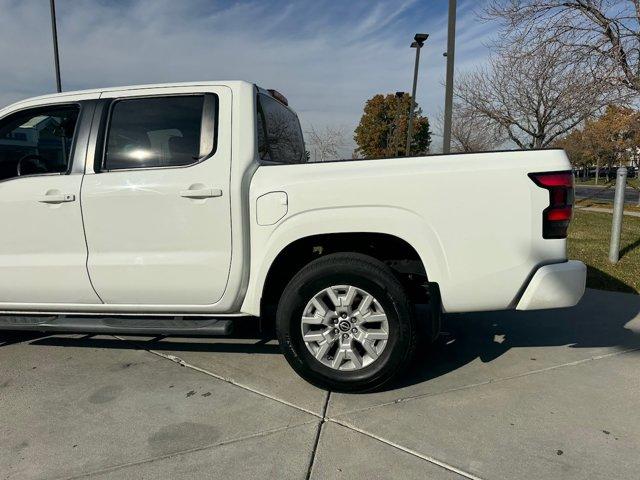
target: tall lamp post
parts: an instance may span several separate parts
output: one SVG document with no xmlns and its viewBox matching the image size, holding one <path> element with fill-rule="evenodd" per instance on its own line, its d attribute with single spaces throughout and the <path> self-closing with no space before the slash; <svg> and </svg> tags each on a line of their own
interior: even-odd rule
<svg viewBox="0 0 640 480">
<path fill-rule="evenodd" d="M 54 54 L 54 64 L 56 79 L 57 92 L 61 92 L 62 90 L 60 74 L 59 57 L 58 47 L 57 30 L 56 22 L 55 5 L 55 0 L 50 0 L 51 21 L 52 29 L 53 44 Z"/>
<path fill-rule="evenodd" d="M 398 157 L 401 146 L 402 141 L 400 133 L 400 119 L 402 112 L 402 99 L 406 93 L 398 90 L 395 94 L 397 106 L 396 117 L 394 128 L 394 135 L 393 133 L 394 144 L 396 151 L 396 157 Z"/>
<path fill-rule="evenodd" d="M 445 106 L 444 115 L 443 148 L 443 153 L 449 153 L 451 145 L 451 136 L 453 97 L 454 64 L 455 42 L 456 8 L 456 0 L 449 0 L 448 23 L 448 32 L 447 51 L 445 55 L 447 59 L 446 76 Z"/>
<path fill-rule="evenodd" d="M 411 102 L 408 120 L 407 142 L 406 145 L 405 156 L 410 156 L 410 152 L 413 130 L 413 116 L 416 103 L 415 102 L 417 83 L 418 72 L 420 52 L 421 49 L 429 35 L 422 33 L 417 33 L 414 37 L 414 42 L 409 46 L 416 49 L 416 53 L 414 71 L 412 91 Z"/>
</svg>

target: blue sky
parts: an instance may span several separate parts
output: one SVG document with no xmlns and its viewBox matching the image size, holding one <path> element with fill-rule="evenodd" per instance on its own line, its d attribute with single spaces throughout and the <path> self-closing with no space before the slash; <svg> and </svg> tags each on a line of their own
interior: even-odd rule
<svg viewBox="0 0 640 480">
<path fill-rule="evenodd" d="M 408 48 L 414 32 L 425 32 L 431 34 L 422 53 L 417 101 L 434 121 L 443 106 L 447 16 L 447 0 L 302 0 L 298 1 L 134 0 L 118 1 L 96 0 L 56 0 L 63 88 L 67 90 L 145 83 L 215 79 L 244 79 L 283 92 L 300 116 L 305 130 L 311 125 L 321 128 L 326 125 L 344 126 L 350 140 L 366 99 L 377 93 L 410 91 L 415 50 Z M 48 2 L 44 0 L 0 0 L 0 57 L 3 67 L 0 77 L 0 107 L 26 97 L 55 91 Z M 463 71 L 485 62 L 489 52 L 486 44 L 495 32 L 495 26 L 479 21 L 474 11 L 481 1 L 458 0 L 456 70 Z M 354 147 L 345 146 L 345 154 Z"/>
</svg>

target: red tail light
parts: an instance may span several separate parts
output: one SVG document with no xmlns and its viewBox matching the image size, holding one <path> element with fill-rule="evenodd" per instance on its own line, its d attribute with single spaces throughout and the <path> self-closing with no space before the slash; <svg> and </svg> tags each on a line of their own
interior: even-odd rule
<svg viewBox="0 0 640 480">
<path fill-rule="evenodd" d="M 573 176 L 571 172 L 560 172 L 532 173 L 528 175 L 538 186 L 549 191 L 549 205 L 543 212 L 543 238 L 548 239 L 559 239 L 567 237 L 567 231 L 572 215 L 572 211 L 574 198 L 573 185 Z"/>
</svg>

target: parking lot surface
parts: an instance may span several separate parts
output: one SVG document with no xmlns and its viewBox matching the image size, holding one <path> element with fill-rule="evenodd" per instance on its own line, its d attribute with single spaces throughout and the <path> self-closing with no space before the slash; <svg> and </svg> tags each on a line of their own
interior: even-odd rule
<svg viewBox="0 0 640 480">
<path fill-rule="evenodd" d="M 638 478 L 640 457 L 640 296 L 588 290 L 582 302 L 574 309 L 533 312 L 494 312 L 446 316 L 443 335 L 431 349 L 421 351 L 414 365 L 398 383 L 381 392 L 358 395 L 331 393 L 314 388 L 296 376 L 279 353 L 276 341 L 261 338 L 203 339 L 0 333 L 0 478 L 235 478 L 322 479 L 333 478 L 530 479 Z"/>
</svg>

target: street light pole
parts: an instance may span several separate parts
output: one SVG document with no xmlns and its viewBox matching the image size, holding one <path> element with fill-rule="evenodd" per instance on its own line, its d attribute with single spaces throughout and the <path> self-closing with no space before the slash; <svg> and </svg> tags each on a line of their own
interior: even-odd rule
<svg viewBox="0 0 640 480">
<path fill-rule="evenodd" d="M 61 92 L 62 90 L 60 73 L 59 58 L 58 44 L 57 33 L 56 21 L 55 6 L 55 0 L 50 0 L 51 21 L 52 29 L 53 44 L 54 54 L 54 64 L 56 79 L 57 92 Z"/>
<path fill-rule="evenodd" d="M 411 44 L 411 48 L 416 48 L 416 53 L 414 71 L 411 101 L 408 119 L 408 126 L 406 147 L 405 152 L 405 156 L 410 156 L 410 151 L 413 132 L 413 117 L 416 103 L 415 99 L 416 97 L 417 81 L 419 64 L 420 52 L 421 49 L 428 37 L 428 34 L 417 34 L 413 37 L 415 41 Z"/>
<path fill-rule="evenodd" d="M 444 121 L 443 144 L 443 153 L 449 153 L 451 146 L 451 138 L 452 116 L 454 68 L 455 42 L 456 10 L 456 0 L 449 0 L 448 25 L 448 32 L 447 51 L 445 55 L 447 57 L 446 80 L 445 102 Z"/>
<path fill-rule="evenodd" d="M 400 122 L 402 111 L 402 99 L 406 93 L 399 91 L 395 93 L 397 106 L 393 137 L 394 145 L 396 152 L 396 157 L 399 157 L 399 153 L 402 141 L 401 137 Z"/>
</svg>

